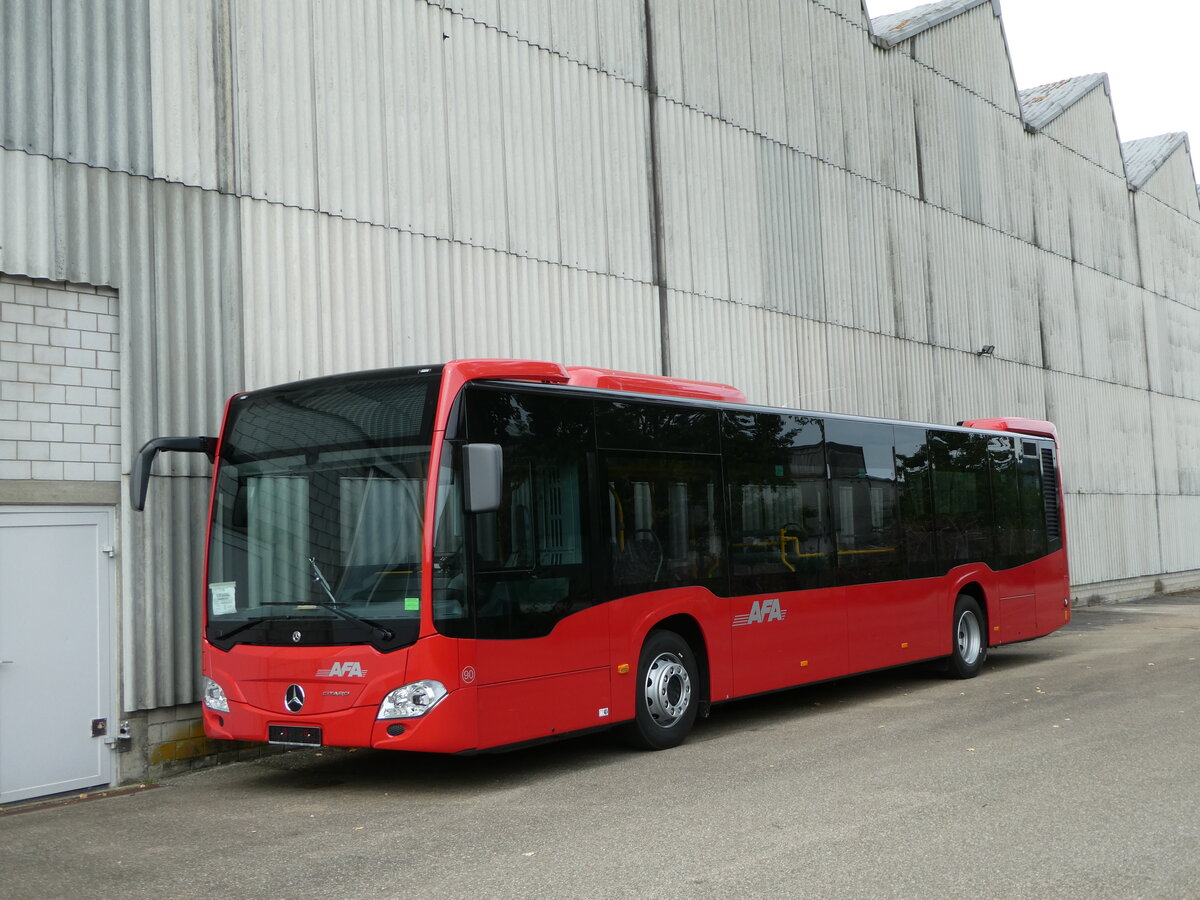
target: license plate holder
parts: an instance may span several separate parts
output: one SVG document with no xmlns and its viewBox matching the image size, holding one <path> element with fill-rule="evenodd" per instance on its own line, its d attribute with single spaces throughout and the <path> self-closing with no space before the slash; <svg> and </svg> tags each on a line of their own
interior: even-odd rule
<svg viewBox="0 0 1200 900">
<path fill-rule="evenodd" d="M 314 726 L 275 725 L 268 725 L 268 743 L 277 745 L 294 746 L 322 746 L 322 728 Z"/>
</svg>

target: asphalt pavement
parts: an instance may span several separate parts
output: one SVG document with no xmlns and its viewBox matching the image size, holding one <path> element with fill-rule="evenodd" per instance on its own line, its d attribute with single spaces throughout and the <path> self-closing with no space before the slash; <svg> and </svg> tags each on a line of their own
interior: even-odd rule
<svg viewBox="0 0 1200 900">
<path fill-rule="evenodd" d="M 718 706 L 680 749 L 637 753 L 601 734 L 506 754 L 454 759 L 368 751 L 302 750 L 181 775 L 147 788 L 85 800 L 28 806 L 0 813 L 0 896 L 7 900 L 88 896 L 129 898 L 588 897 L 914 897 L 1071 898 L 1200 897 L 1200 593 L 1076 610 L 1072 624 L 1046 638 L 993 651 L 980 678 L 954 682 L 918 666 Z"/>
</svg>

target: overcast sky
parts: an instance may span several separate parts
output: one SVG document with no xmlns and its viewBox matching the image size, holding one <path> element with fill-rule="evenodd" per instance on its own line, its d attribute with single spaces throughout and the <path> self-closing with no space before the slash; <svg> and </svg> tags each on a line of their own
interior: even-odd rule
<svg viewBox="0 0 1200 900">
<path fill-rule="evenodd" d="M 1188 133 L 1195 169 L 1200 151 L 1200 0 L 999 0 L 1018 88 L 1022 89 L 1085 74 L 1106 72 L 1108 77 L 1121 141 L 1180 131 Z M 911 0 L 866 0 L 871 17 L 921 6 Z"/>
</svg>

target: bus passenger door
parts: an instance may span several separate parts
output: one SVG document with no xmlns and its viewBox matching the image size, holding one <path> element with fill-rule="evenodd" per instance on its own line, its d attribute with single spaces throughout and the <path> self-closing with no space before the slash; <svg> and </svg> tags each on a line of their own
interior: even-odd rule
<svg viewBox="0 0 1200 900">
<path fill-rule="evenodd" d="M 500 510 L 470 517 L 471 603 L 476 641 L 463 645 L 476 676 L 480 747 L 507 745 L 606 724 L 609 696 L 607 607 L 595 603 L 591 565 L 587 451 L 591 419 L 588 401 L 523 391 L 475 388 L 468 391 L 468 432 L 472 441 L 499 443 L 503 449 L 504 485 Z"/>
<path fill-rule="evenodd" d="M 825 452 L 825 423 L 816 417 L 735 411 L 727 411 L 723 417 L 731 579 L 730 621 L 735 695 L 745 695 L 843 675 L 847 672 L 845 590 L 836 586 L 836 561 Z"/>
</svg>

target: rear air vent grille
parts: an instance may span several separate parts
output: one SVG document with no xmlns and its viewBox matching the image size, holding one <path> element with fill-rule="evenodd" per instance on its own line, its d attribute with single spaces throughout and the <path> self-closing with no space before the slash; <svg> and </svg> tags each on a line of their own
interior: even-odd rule
<svg viewBox="0 0 1200 900">
<path fill-rule="evenodd" d="M 1057 469 L 1053 449 L 1046 448 L 1041 450 L 1042 464 L 1042 484 L 1046 522 L 1047 538 L 1050 552 L 1062 547 Z"/>
</svg>

